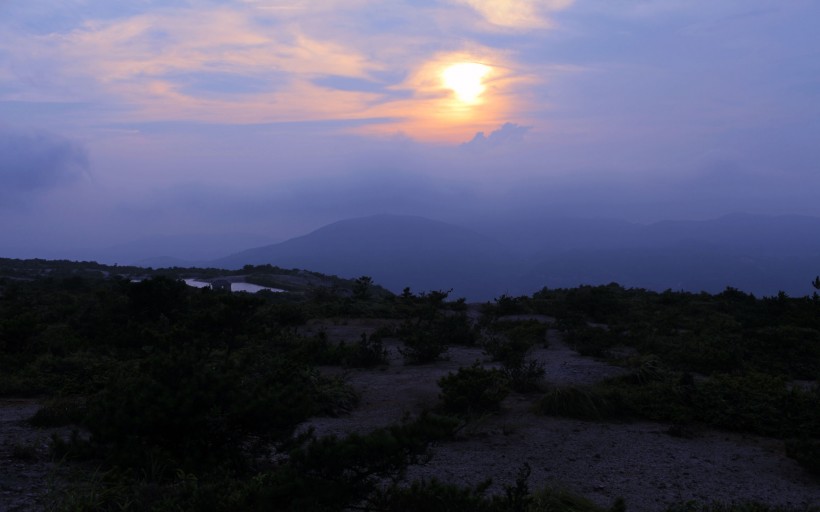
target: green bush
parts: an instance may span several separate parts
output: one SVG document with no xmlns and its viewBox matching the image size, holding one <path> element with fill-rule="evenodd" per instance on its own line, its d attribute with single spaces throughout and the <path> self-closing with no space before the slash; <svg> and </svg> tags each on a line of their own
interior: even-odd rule
<svg viewBox="0 0 820 512">
<path fill-rule="evenodd" d="M 524 343 L 530 346 L 541 345 L 545 345 L 548 326 L 547 324 L 534 320 L 524 320 L 526 321 L 506 322 L 496 322 L 496 328 L 501 327 L 504 333 L 511 341 Z"/>
<path fill-rule="evenodd" d="M 491 482 L 486 481 L 476 486 L 463 486 L 441 482 L 435 478 L 430 480 L 416 480 L 406 487 L 394 485 L 371 498 L 370 503 L 374 510 L 393 512 L 494 512 L 500 510 L 484 495 Z"/>
<path fill-rule="evenodd" d="M 256 484 L 247 494 L 236 510 L 330 511 L 343 510 L 379 494 L 374 494 L 381 482 L 401 476 L 407 465 L 425 460 L 429 443 L 451 438 L 460 422 L 450 417 L 424 414 L 412 422 L 378 429 L 364 435 L 352 434 L 342 438 L 333 436 L 318 438 L 306 435 L 295 441 L 297 445 L 291 449 L 285 462 L 276 468 L 257 477 Z"/>
<path fill-rule="evenodd" d="M 222 354 L 203 351 L 190 346 L 152 355 L 130 369 L 112 376 L 104 390 L 89 400 L 85 426 L 92 435 L 91 439 L 110 462 L 126 467 L 145 467 L 149 462 L 147 456 L 161 459 L 171 467 L 193 470 L 214 464 L 243 463 L 245 442 L 250 435 L 261 440 L 276 440 L 288 435 L 296 425 L 312 415 L 341 413 L 351 409 L 357 396 L 341 381 L 324 377 L 306 367 L 284 361 L 260 348 L 240 351 L 227 361 Z"/>
<path fill-rule="evenodd" d="M 820 507 L 816 506 L 776 506 L 758 502 L 752 501 L 729 503 L 729 504 L 717 502 L 709 503 L 700 503 L 692 501 L 669 507 L 666 512 L 820 512 Z"/>
<path fill-rule="evenodd" d="M 415 298 L 407 289 L 401 300 L 400 307 L 406 317 L 395 333 L 405 345 L 400 351 L 407 363 L 417 364 L 435 361 L 445 353 L 448 345 L 454 344 L 470 346 L 474 345 L 477 338 L 476 332 L 465 313 L 445 308 L 444 300 L 449 292 L 434 292 Z"/>
<path fill-rule="evenodd" d="M 530 512 L 623 512 L 625 508 L 623 500 L 619 499 L 608 509 L 598 506 L 590 500 L 584 497 L 561 488 L 547 487 L 532 494 L 532 502 L 529 509 Z"/>
<path fill-rule="evenodd" d="M 783 419 L 783 407 L 789 399 L 789 392 L 783 379 L 759 373 L 752 373 L 743 375 L 717 375 L 698 385 L 694 406 L 699 420 L 725 429 L 756 432 L 764 435 L 781 436 L 792 428 Z"/>
<path fill-rule="evenodd" d="M 462 312 L 451 313 L 449 314 L 443 314 L 435 321 L 434 328 L 437 334 L 447 341 L 448 344 L 467 346 L 472 346 L 476 343 L 478 336 L 476 329 L 471 324 L 467 316 Z"/>
<path fill-rule="evenodd" d="M 500 370 L 482 368 L 478 362 L 469 367 L 462 367 L 455 373 L 451 373 L 439 379 L 438 383 L 441 389 L 440 397 L 443 410 L 452 413 L 470 416 L 497 411 L 500 407 L 501 402 L 509 392 L 507 380 Z"/>
<path fill-rule="evenodd" d="M 35 413 L 29 420 L 30 425 L 37 427 L 54 427 L 79 424 L 84 420 L 87 409 L 86 400 L 82 397 L 70 396 L 68 397 L 60 397 L 46 401 Z"/>
<path fill-rule="evenodd" d="M 352 346 L 346 346 L 346 352 L 343 361 L 346 366 L 357 368 L 370 368 L 388 363 L 387 356 L 387 351 L 384 347 L 379 336 L 371 336 L 369 339 L 366 334 L 362 333 L 360 341 Z"/>
<path fill-rule="evenodd" d="M 785 445 L 786 449 L 786 454 L 797 462 L 808 471 L 816 475 L 820 475 L 820 439 L 801 438 L 797 439 L 788 440 Z"/>
<path fill-rule="evenodd" d="M 579 327 L 568 328 L 565 333 L 565 340 L 568 345 L 582 355 L 599 358 L 604 358 L 608 357 L 610 349 L 624 342 L 619 335 L 619 334 L 604 328 L 599 327 L 577 326 Z"/>
<path fill-rule="evenodd" d="M 484 338 L 482 345 L 484 353 L 493 361 L 514 365 L 521 363 L 533 345 L 527 340 L 512 340 L 501 334 L 490 334 Z"/>
<path fill-rule="evenodd" d="M 820 331 L 815 329 L 801 328 L 790 326 L 781 326 L 777 327 L 769 327 L 748 333 L 745 337 L 745 353 L 746 364 L 753 369 L 771 374 L 784 375 L 792 379 L 814 380 L 820 377 Z"/>
<path fill-rule="evenodd" d="M 539 401 L 536 407 L 543 414 L 568 417 L 579 419 L 598 421 L 608 419 L 618 419 L 628 417 L 631 412 L 623 396 L 618 390 L 595 387 L 569 386 L 555 387 L 547 391 Z"/>
<path fill-rule="evenodd" d="M 520 393 L 526 393 L 542 391 L 542 381 L 545 374 L 545 366 L 543 362 L 532 360 L 525 359 L 504 364 L 502 371 L 508 382 L 511 389 Z"/>
<path fill-rule="evenodd" d="M 407 364 L 420 364 L 429 363 L 438 360 L 448 349 L 446 342 L 441 336 L 434 331 L 419 328 L 411 330 L 409 333 L 405 333 L 400 336 L 404 346 L 398 349 Z"/>
<path fill-rule="evenodd" d="M 636 384 L 618 385 L 613 385 L 613 392 L 618 393 L 630 414 L 634 416 L 659 421 L 668 421 L 685 425 L 698 419 L 693 405 L 694 397 L 697 391 L 695 386 L 689 382 L 687 376 L 679 377 L 675 374 L 670 374 L 660 379 L 644 381 Z M 626 382 L 646 378 L 638 373 L 623 378 Z"/>
<path fill-rule="evenodd" d="M 484 351 L 492 360 L 508 364 L 516 364 L 522 362 L 528 352 L 536 345 L 546 346 L 547 325 L 536 321 L 518 321 L 514 322 L 495 322 L 488 326 L 488 333 L 481 344 Z"/>
</svg>

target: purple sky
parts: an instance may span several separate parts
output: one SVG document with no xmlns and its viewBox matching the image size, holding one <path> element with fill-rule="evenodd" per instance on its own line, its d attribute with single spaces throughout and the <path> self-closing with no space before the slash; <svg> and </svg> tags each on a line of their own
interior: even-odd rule
<svg viewBox="0 0 820 512">
<path fill-rule="evenodd" d="M 556 216 L 606 217 L 643 222 L 668 218 L 701 219 L 732 212 L 820 214 L 820 3 L 815 0 L 448 0 L 390 1 L 354 0 L 252 0 L 220 1 L 0 0 L 0 256 L 34 256 L 79 246 L 105 246 L 152 235 L 243 233 L 277 241 L 342 218 L 379 213 L 413 214 L 457 222 L 477 217 Z M 445 71 L 459 63 L 455 86 Z"/>
</svg>

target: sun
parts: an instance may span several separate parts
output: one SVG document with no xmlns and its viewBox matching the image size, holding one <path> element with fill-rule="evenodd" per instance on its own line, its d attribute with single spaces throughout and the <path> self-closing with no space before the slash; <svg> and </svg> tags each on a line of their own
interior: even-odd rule
<svg viewBox="0 0 820 512">
<path fill-rule="evenodd" d="M 470 62 L 463 62 L 450 65 L 442 73 L 442 82 L 445 87 L 452 90 L 458 100 L 466 104 L 476 104 L 486 88 L 483 83 L 483 79 L 491 71 L 490 67 L 483 64 Z"/>
</svg>

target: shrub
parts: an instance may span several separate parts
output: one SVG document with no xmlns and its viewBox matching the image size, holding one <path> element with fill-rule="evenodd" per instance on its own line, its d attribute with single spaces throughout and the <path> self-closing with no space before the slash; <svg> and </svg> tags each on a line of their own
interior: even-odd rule
<svg viewBox="0 0 820 512">
<path fill-rule="evenodd" d="M 407 487 L 401 487 L 394 485 L 373 497 L 370 502 L 374 509 L 395 512 L 414 512 L 422 510 L 428 512 L 488 512 L 498 510 L 484 494 L 491 483 L 489 480 L 474 486 L 461 486 L 441 482 L 434 478 L 430 480 L 416 480 Z"/>
<path fill-rule="evenodd" d="M 60 460 L 89 460 L 99 455 L 99 450 L 86 438 L 80 435 L 79 431 L 74 429 L 67 440 L 55 433 L 52 434 L 51 439 L 50 450 L 53 457 Z"/>
<path fill-rule="evenodd" d="M 277 468 L 258 477 L 256 487 L 236 510 L 280 510 L 291 511 L 314 510 L 341 510 L 368 499 L 385 479 L 395 479 L 403 473 L 407 465 L 424 460 L 429 442 L 451 438 L 459 421 L 450 417 L 425 414 L 416 420 L 403 424 L 378 429 L 363 435 L 354 433 L 342 438 L 332 436 L 316 438 L 309 434 L 298 439 L 285 462 Z"/>
<path fill-rule="evenodd" d="M 474 486 L 462 486 L 441 482 L 436 479 L 426 480 L 416 480 L 406 487 L 394 484 L 382 491 L 375 493 L 368 502 L 368 509 L 392 512 L 414 512 L 420 510 L 431 512 L 537 512 L 543 509 L 532 507 L 533 497 L 529 492 L 528 481 L 531 471 L 530 467 L 526 462 L 517 475 L 515 485 L 504 485 L 504 496 L 498 495 L 489 496 L 485 494 L 492 482 L 488 479 Z"/>
<path fill-rule="evenodd" d="M 610 349 L 622 342 L 619 336 L 615 333 L 603 328 L 582 326 L 566 330 L 565 340 L 570 347 L 577 351 L 581 355 L 600 358 L 604 358 L 608 356 Z"/>
<path fill-rule="evenodd" d="M 803 438 L 801 439 L 794 439 L 787 441 L 785 445 L 786 449 L 786 454 L 797 462 L 808 471 L 816 475 L 820 475 L 820 440 L 816 439 Z"/>
<path fill-rule="evenodd" d="M 408 294 L 402 296 L 403 305 L 408 308 L 405 312 L 406 318 L 397 330 L 396 335 L 404 342 L 404 348 L 399 351 L 408 363 L 415 364 L 435 361 L 446 351 L 449 344 L 455 344 L 471 346 L 475 344 L 477 337 L 475 330 L 464 312 L 442 311 L 444 299 L 448 292 L 432 292 L 428 295 L 424 295 L 417 299 Z"/>
<path fill-rule="evenodd" d="M 501 322 L 496 325 L 504 326 L 503 330 L 506 335 L 511 341 L 520 342 L 532 346 L 541 344 L 542 345 L 546 342 L 547 324 L 534 320 L 525 320 L 527 321 L 507 322 Z"/>
<path fill-rule="evenodd" d="M 474 346 L 478 338 L 476 330 L 471 324 L 466 314 L 461 312 L 451 314 L 445 314 L 436 320 L 434 327 L 439 336 L 447 340 L 449 344 L 468 346 Z"/>
<path fill-rule="evenodd" d="M 398 350 L 407 364 L 421 364 L 435 361 L 441 357 L 447 350 L 447 343 L 436 332 L 419 328 L 413 330 L 400 336 L 405 346 Z"/>
<path fill-rule="evenodd" d="M 239 352 L 228 361 L 221 355 L 201 351 L 191 347 L 181 347 L 166 354 L 155 354 L 131 369 L 112 376 L 105 390 L 89 400 L 85 425 L 91 433 L 94 444 L 104 450 L 110 462 L 126 467 L 146 467 L 148 454 L 170 466 L 190 470 L 209 467 L 214 463 L 243 465 L 245 441 L 251 436 L 264 440 L 276 440 L 289 435 L 297 424 L 315 414 L 337 414 L 348 411 L 355 405 L 356 395 L 342 380 L 323 377 L 308 367 L 283 361 L 274 353 L 266 353 L 262 348 Z"/>
<path fill-rule="evenodd" d="M 497 411 L 500 407 L 500 403 L 507 395 L 509 391 L 506 379 L 501 371 L 493 369 L 485 369 L 477 363 L 469 367 L 462 367 L 455 374 L 450 373 L 438 381 L 441 391 L 440 397 L 444 411 L 468 416 Z"/>
<path fill-rule="evenodd" d="M 775 506 L 753 501 L 747 501 L 745 502 L 736 502 L 727 504 L 718 502 L 708 503 L 688 502 L 670 507 L 665 512 L 820 512 L 820 507 L 816 506 Z"/>
<path fill-rule="evenodd" d="M 532 494 L 531 512 L 608 512 L 605 508 L 599 506 L 590 500 L 584 497 L 560 488 L 547 487 Z M 611 512 L 621 512 L 625 509 L 623 500 L 618 499 L 608 511 Z"/>
<path fill-rule="evenodd" d="M 482 344 L 483 351 L 493 361 L 514 365 L 521 363 L 532 346 L 529 342 L 518 340 L 511 340 L 502 335 L 490 334 L 484 340 Z"/>
<path fill-rule="evenodd" d="M 46 402 L 35 413 L 29 420 L 30 425 L 37 427 L 56 427 L 81 423 L 86 413 L 87 408 L 85 399 L 77 397 L 61 397 Z"/>
<path fill-rule="evenodd" d="M 609 381 L 606 385 L 611 387 L 611 393 L 618 394 L 629 414 L 657 421 L 670 421 L 682 424 L 687 424 L 695 420 L 697 415 L 693 407 L 693 402 L 696 391 L 696 387 L 690 381 L 691 376 L 685 374 L 679 378 L 676 374 L 667 374 L 658 378 L 652 371 L 646 372 L 638 369 L 635 373 Z"/>
<path fill-rule="evenodd" d="M 713 425 L 732 430 L 750 431 L 772 436 L 782 435 L 792 427 L 784 422 L 782 417 L 783 407 L 789 396 L 784 380 L 763 374 L 751 373 L 743 375 L 716 375 L 698 386 L 694 405 L 700 419 Z"/>
<path fill-rule="evenodd" d="M 616 390 L 607 390 L 593 387 L 568 386 L 552 388 L 543 396 L 537 405 L 537 409 L 543 414 L 561 416 L 587 420 L 601 420 L 615 418 L 622 418 L 629 415 L 629 410 L 622 395 Z"/>
<path fill-rule="evenodd" d="M 509 363 L 505 363 L 502 370 L 512 389 L 517 392 L 524 393 L 533 392 L 541 390 L 541 382 L 545 374 L 545 366 L 543 362 L 526 359 Z"/>
<path fill-rule="evenodd" d="M 366 334 L 362 333 L 360 341 L 355 345 L 349 348 L 344 358 L 345 365 L 356 368 L 370 368 L 388 363 L 387 356 L 387 352 L 383 345 L 379 336 L 371 336 L 369 339 Z"/>
</svg>

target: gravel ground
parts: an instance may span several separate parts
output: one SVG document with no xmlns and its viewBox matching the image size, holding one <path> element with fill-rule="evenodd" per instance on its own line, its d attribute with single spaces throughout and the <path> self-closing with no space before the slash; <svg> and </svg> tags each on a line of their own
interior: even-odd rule
<svg viewBox="0 0 820 512">
<path fill-rule="evenodd" d="M 693 438 L 670 437 L 667 424 L 644 422 L 618 424 L 589 422 L 540 416 L 530 412 L 535 396 L 514 394 L 506 398 L 500 415 L 487 417 L 464 428 L 458 440 L 434 446 L 431 461 L 408 469 L 407 479 L 436 477 L 444 481 L 475 484 L 492 477 L 496 491 L 504 484 L 512 484 L 523 463 L 531 465 L 530 489 L 551 485 L 578 492 L 606 507 L 618 497 L 625 498 L 629 512 L 664 511 L 669 505 L 689 500 L 730 502 L 752 500 L 781 505 L 820 505 L 820 480 L 809 475 L 784 454 L 783 442 L 756 436 L 732 434 L 703 428 L 695 430 Z M 397 350 L 398 342 L 387 340 L 391 363 L 382 369 L 346 371 L 349 381 L 361 393 L 361 405 L 349 415 L 337 418 L 315 418 L 300 428 L 313 427 L 318 435 L 364 432 L 399 421 L 407 414 L 415 414 L 437 402 L 439 377 L 486 358 L 479 348 L 450 348 L 447 359 L 430 365 L 404 366 Z M 47 443 L 53 430 L 32 428 L 24 421 L 36 411 L 38 404 L 31 400 L 0 400 L 0 512 L 43 509 L 43 495 L 54 488 L 60 468 L 49 461 Z M 550 332 L 550 347 L 536 350 L 532 356 L 545 363 L 547 380 L 555 384 L 589 384 L 622 373 L 622 369 L 581 356 L 563 344 L 554 332 Z M 325 330 L 332 341 L 357 341 L 362 332 L 371 332 L 384 321 L 352 321 L 309 325 L 305 332 Z"/>
<path fill-rule="evenodd" d="M 51 462 L 49 454 L 49 446 L 52 433 L 57 432 L 65 434 L 64 429 L 39 429 L 31 427 L 26 420 L 34 414 L 40 406 L 37 401 L 25 399 L 0 399 L 0 512 L 39 510 L 43 508 L 44 498 L 47 493 L 54 490 L 61 470 L 55 463 Z"/>
<path fill-rule="evenodd" d="M 668 435 L 669 425 L 649 422 L 599 423 L 534 415 L 530 410 L 536 396 L 513 394 L 505 400 L 502 413 L 467 426 L 458 440 L 434 446 L 430 463 L 409 468 L 407 479 L 435 477 L 448 482 L 475 484 L 492 477 L 496 491 L 504 484 L 512 484 L 523 463 L 531 465 L 530 489 L 551 485 L 578 492 L 606 507 L 619 497 L 625 498 L 629 512 L 663 511 L 670 505 L 691 500 L 728 502 L 753 500 L 771 504 L 803 506 L 820 504 L 820 480 L 808 474 L 785 455 L 782 441 L 695 427 L 691 439 Z M 398 421 L 407 413 L 414 414 L 435 403 L 438 395 L 438 378 L 485 357 L 479 348 L 450 348 L 446 360 L 429 365 L 404 366 L 397 351 L 397 342 L 387 342 L 392 364 L 382 369 L 349 371 L 348 378 L 362 396 L 361 405 L 351 414 L 340 418 L 317 418 L 302 427 L 314 427 L 318 435 L 366 431 Z M 545 363 L 547 380 L 554 384 L 589 384 L 623 373 L 622 369 L 576 354 L 551 331 L 549 348 L 535 350 L 533 356 Z M 331 339 L 357 339 L 367 324 L 330 327 L 327 331 Z"/>
</svg>

